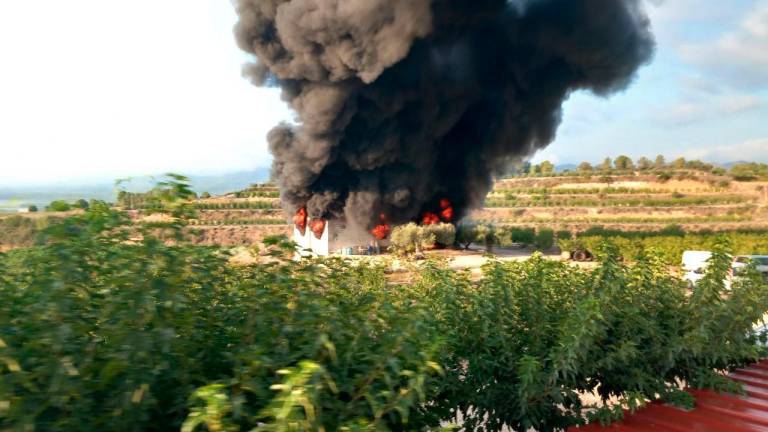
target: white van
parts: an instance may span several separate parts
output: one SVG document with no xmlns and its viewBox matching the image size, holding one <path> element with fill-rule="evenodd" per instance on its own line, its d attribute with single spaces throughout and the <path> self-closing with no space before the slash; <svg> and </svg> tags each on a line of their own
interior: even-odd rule
<svg viewBox="0 0 768 432">
<path fill-rule="evenodd" d="M 743 269 L 752 263 L 754 263 L 758 272 L 762 273 L 768 280 L 768 255 L 745 255 L 743 256 L 735 256 L 733 264 L 734 273 L 738 274 L 739 270 Z"/>
<path fill-rule="evenodd" d="M 684 251 L 682 258 L 682 267 L 684 274 L 683 279 L 687 282 L 689 287 L 692 288 L 705 276 L 707 265 L 712 256 L 712 252 L 708 251 Z"/>
</svg>

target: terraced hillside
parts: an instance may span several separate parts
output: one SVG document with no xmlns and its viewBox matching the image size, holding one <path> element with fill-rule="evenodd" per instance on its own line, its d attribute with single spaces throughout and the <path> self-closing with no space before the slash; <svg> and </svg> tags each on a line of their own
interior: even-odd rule
<svg viewBox="0 0 768 432">
<path fill-rule="evenodd" d="M 741 179 L 732 173 L 688 170 L 672 170 L 663 172 L 645 171 L 606 172 L 527 175 L 498 181 L 486 200 L 484 208 L 473 212 L 469 218 L 479 222 L 487 222 L 499 227 L 524 227 L 538 232 L 542 229 L 579 233 L 598 226 L 613 230 L 630 231 L 653 231 L 676 225 L 688 232 L 707 230 L 768 230 L 768 180 L 764 177 Z M 230 246 L 249 246 L 260 242 L 264 237 L 280 234 L 290 235 L 292 230 L 280 205 L 279 190 L 272 184 L 255 184 L 244 190 L 214 197 L 204 194 L 193 202 L 197 215 L 188 228 L 191 239 L 200 244 Z M 34 214 L 0 217 L 0 249 L 22 247 L 32 242 L 39 224 L 26 223 L 27 219 L 46 219 L 51 213 L 42 212 Z M 140 220 L 147 194 L 125 193 L 118 196 L 117 207 L 127 210 Z"/>
<path fill-rule="evenodd" d="M 267 236 L 282 234 L 289 235 L 292 228 L 286 223 L 287 219 L 280 207 L 279 191 L 274 185 L 266 184 L 255 184 L 247 189 L 218 197 L 202 198 L 196 201 L 197 219 L 191 221 L 190 230 L 195 240 L 202 244 L 230 246 L 245 245 L 257 243 Z"/>
<path fill-rule="evenodd" d="M 542 227 L 579 232 L 598 225 L 608 228 L 629 231 L 644 231 L 661 229 L 670 225 L 678 225 L 688 231 L 748 229 L 768 229 L 768 182 L 754 181 L 736 181 L 730 177 L 700 173 L 696 175 L 680 172 L 670 178 L 653 174 L 631 174 L 582 176 L 522 177 L 499 180 L 487 198 L 484 209 L 472 212 L 471 219 L 509 226 Z M 200 217 L 192 222 L 200 240 L 205 243 L 240 244 L 260 240 L 265 235 L 291 232 L 279 203 L 279 190 L 273 185 L 261 184 L 223 196 L 197 200 L 196 205 Z"/>
<path fill-rule="evenodd" d="M 681 176 L 677 179 L 648 175 L 641 175 L 522 178 L 505 179 L 498 182 L 486 201 L 484 209 L 473 213 L 472 218 L 501 225 L 547 227 L 559 230 L 582 231 L 592 226 L 599 225 L 609 228 L 629 231 L 658 229 L 671 225 L 679 225 L 684 229 L 694 231 L 707 229 L 716 230 L 768 227 L 768 182 L 741 182 L 714 175 L 692 176 Z"/>
</svg>

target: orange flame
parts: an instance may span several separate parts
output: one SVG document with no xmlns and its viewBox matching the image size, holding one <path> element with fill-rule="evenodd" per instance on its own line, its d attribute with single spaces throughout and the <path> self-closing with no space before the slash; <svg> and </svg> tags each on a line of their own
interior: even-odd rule
<svg viewBox="0 0 768 432">
<path fill-rule="evenodd" d="M 443 220 L 447 222 L 451 222 L 454 217 L 454 210 L 450 201 L 446 199 L 442 199 L 440 202 L 441 211 L 440 215 Z"/>
<path fill-rule="evenodd" d="M 317 239 L 321 238 L 325 230 L 326 225 L 326 221 L 322 219 L 314 219 L 308 224 L 312 232 L 313 232 Z"/>
<path fill-rule="evenodd" d="M 305 234 L 307 225 L 307 211 L 305 207 L 300 207 L 302 208 L 298 209 L 293 219 L 294 224 L 303 236 Z"/>
<path fill-rule="evenodd" d="M 454 218 L 455 213 L 453 207 L 451 203 L 448 199 L 440 199 L 439 204 L 440 208 L 439 213 L 431 212 L 427 212 L 423 214 L 421 221 L 422 225 L 429 225 L 438 224 L 442 222 L 452 222 Z"/>
<path fill-rule="evenodd" d="M 383 224 L 376 226 L 372 231 L 371 229 L 371 234 L 378 240 L 383 240 L 387 238 L 391 232 L 391 227 L 387 224 Z"/>
<path fill-rule="evenodd" d="M 440 223 L 440 219 L 437 214 L 430 212 L 426 212 L 422 218 L 422 224 L 425 225 L 431 225 Z"/>
<path fill-rule="evenodd" d="M 384 240 L 390 235 L 391 231 L 391 227 L 387 221 L 387 216 L 383 213 L 379 214 L 380 224 L 374 228 L 370 231 L 373 236 L 378 240 Z"/>
</svg>

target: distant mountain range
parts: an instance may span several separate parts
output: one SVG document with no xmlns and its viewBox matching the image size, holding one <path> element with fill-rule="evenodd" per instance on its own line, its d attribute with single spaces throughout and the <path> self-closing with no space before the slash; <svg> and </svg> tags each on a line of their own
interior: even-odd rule
<svg viewBox="0 0 768 432">
<path fill-rule="evenodd" d="M 81 198 L 114 201 L 116 197 L 116 190 L 114 182 L 98 181 L 84 184 L 60 185 L 44 185 L 9 187 L 0 186 L 0 211 L 13 211 L 33 204 L 41 208 L 55 200 L 62 200 L 73 201 Z M 259 168 L 252 171 L 230 173 L 218 175 L 189 175 L 193 190 L 199 193 L 206 192 L 216 195 L 243 189 L 251 184 L 269 181 L 270 173 L 270 168 Z M 139 192 L 151 189 L 155 180 L 163 176 L 138 176 L 131 179 L 125 186 L 127 190 Z"/>
</svg>

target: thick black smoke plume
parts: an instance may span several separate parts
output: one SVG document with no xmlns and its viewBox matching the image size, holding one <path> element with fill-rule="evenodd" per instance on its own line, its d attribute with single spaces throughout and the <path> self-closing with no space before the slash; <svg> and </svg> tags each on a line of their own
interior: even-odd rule
<svg viewBox="0 0 768 432">
<path fill-rule="evenodd" d="M 383 212 L 393 224 L 417 219 L 427 211 L 439 211 L 441 198 L 452 202 L 456 219 L 482 203 L 493 182 L 493 176 L 553 141 L 561 118 L 561 105 L 573 91 L 585 89 L 604 96 L 627 87 L 639 67 L 651 59 L 655 44 L 640 0 L 235 0 L 240 19 L 236 31 L 240 46 L 259 60 L 247 72 L 257 84 L 280 84 L 284 98 L 297 113 L 299 125 L 280 124 L 268 136 L 284 204 L 289 212 L 306 205 L 311 217 L 341 218 L 367 229 L 377 224 Z"/>
</svg>

